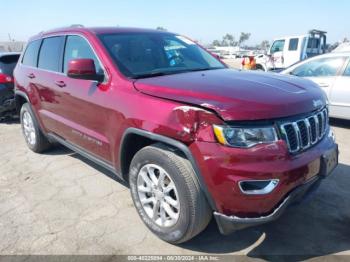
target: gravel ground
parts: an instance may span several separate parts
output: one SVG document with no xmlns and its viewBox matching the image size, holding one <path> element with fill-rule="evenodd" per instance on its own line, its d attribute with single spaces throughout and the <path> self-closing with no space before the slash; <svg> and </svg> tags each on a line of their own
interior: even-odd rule
<svg viewBox="0 0 350 262">
<path fill-rule="evenodd" d="M 0 123 L 0 255 L 11 254 L 174 254 L 178 255 L 207 253 L 212 254 L 241 254 L 253 258 L 272 259 L 279 255 L 290 255 L 291 260 L 313 258 L 333 254 L 350 255 L 350 132 L 350 122 L 340 121 L 332 121 L 341 152 L 339 165 L 332 176 L 325 180 L 313 196 L 300 204 L 289 208 L 279 220 L 273 223 L 241 231 L 228 236 L 220 235 L 214 222 L 199 236 L 187 243 L 180 245 L 171 245 L 160 240 L 147 230 L 134 209 L 128 188 L 111 174 L 69 150 L 62 147 L 58 147 L 44 154 L 39 155 L 28 150 L 21 135 L 19 123 Z"/>
</svg>

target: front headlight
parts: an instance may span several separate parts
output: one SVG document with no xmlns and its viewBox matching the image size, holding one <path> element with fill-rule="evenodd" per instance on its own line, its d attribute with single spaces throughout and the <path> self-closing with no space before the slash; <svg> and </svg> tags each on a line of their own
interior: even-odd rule
<svg viewBox="0 0 350 262">
<path fill-rule="evenodd" d="M 274 127 L 233 127 L 225 126 L 213 125 L 214 132 L 217 139 L 221 144 L 236 147 L 248 148 L 262 143 L 271 143 L 277 141 L 278 139 L 276 131 Z"/>
</svg>

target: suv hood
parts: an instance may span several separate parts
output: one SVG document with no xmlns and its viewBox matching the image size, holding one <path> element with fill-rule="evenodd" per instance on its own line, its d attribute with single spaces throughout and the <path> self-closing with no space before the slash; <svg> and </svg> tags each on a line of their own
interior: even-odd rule
<svg viewBox="0 0 350 262">
<path fill-rule="evenodd" d="M 145 94 L 207 108 L 216 111 L 225 121 L 236 120 L 259 120 L 277 118 L 295 115 L 313 111 L 325 105 L 326 101 L 326 97 L 322 90 L 316 85 L 310 81 L 291 76 L 285 76 L 273 73 L 253 72 L 228 69 L 220 69 L 206 71 L 185 73 L 141 79 L 135 80 L 134 85 L 137 90 Z"/>
</svg>

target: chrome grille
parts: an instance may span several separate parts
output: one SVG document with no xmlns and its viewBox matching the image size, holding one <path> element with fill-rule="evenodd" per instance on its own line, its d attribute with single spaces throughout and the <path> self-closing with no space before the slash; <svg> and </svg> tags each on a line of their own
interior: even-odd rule
<svg viewBox="0 0 350 262">
<path fill-rule="evenodd" d="M 294 153 L 304 150 L 315 144 L 323 138 L 327 129 L 328 123 L 328 118 L 327 109 L 323 109 L 323 110 L 305 118 L 299 119 L 295 121 L 281 124 L 280 126 L 283 137 L 286 142 L 288 146 L 289 152 Z"/>
</svg>

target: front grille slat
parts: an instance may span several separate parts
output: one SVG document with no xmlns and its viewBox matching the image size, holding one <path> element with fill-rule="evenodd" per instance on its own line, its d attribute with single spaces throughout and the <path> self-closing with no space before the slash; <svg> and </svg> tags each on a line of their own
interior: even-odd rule
<svg viewBox="0 0 350 262">
<path fill-rule="evenodd" d="M 315 144 L 322 139 L 326 132 L 328 124 L 328 118 L 327 109 L 322 110 L 322 111 L 310 116 L 306 118 L 300 119 L 293 122 L 283 123 L 280 126 L 283 136 L 288 146 L 289 152 L 294 153 L 304 150 Z"/>
</svg>

